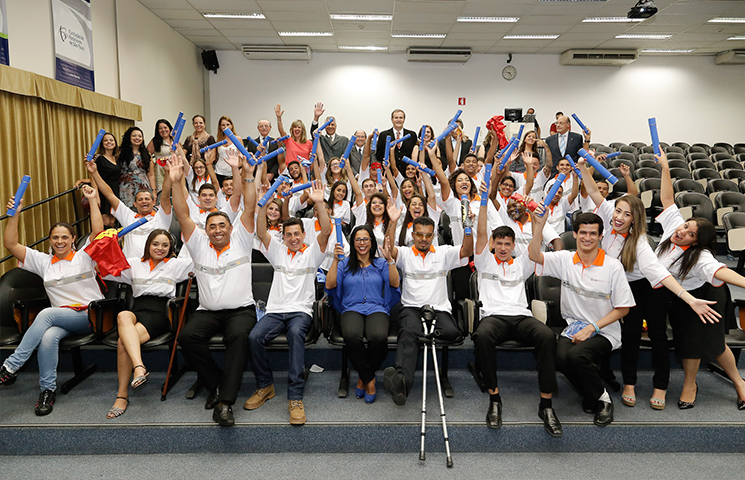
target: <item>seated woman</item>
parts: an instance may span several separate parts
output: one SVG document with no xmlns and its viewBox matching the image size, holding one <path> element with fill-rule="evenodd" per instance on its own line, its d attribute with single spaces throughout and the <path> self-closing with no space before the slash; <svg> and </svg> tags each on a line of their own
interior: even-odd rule
<svg viewBox="0 0 745 480">
<path fill-rule="evenodd" d="M 74 245 L 76 237 L 74 228 L 70 224 L 59 222 L 52 225 L 49 235 L 52 253 L 45 254 L 19 243 L 18 224 L 23 201 L 16 206 L 18 213 L 9 219 L 4 234 L 4 245 L 19 262 L 19 268 L 32 272 L 42 277 L 51 306 L 42 310 L 25 333 L 21 342 L 12 355 L 7 358 L 0 369 L 0 385 L 10 385 L 15 382 L 19 370 L 38 346 L 38 357 L 41 393 L 35 407 L 35 414 L 41 416 L 51 413 L 56 399 L 56 385 L 59 343 L 65 337 L 72 334 L 89 334 L 92 329 L 88 316 L 87 308 L 90 302 L 104 298 L 96 280 L 95 263 L 83 249 L 76 251 Z M 103 223 L 96 197 L 96 190 L 86 184 L 81 188 L 90 205 L 92 239 L 103 230 Z M 12 208 L 15 202 L 11 199 L 7 207 Z"/>
<path fill-rule="evenodd" d="M 351 363 L 360 375 L 356 389 L 356 398 L 365 398 L 366 403 L 374 403 L 376 396 L 375 373 L 379 369 L 387 354 L 387 341 L 390 319 L 390 308 L 399 300 L 399 274 L 391 255 L 391 247 L 388 238 L 380 252 L 383 258 L 377 257 L 378 245 L 370 225 L 362 225 L 355 228 L 351 235 L 353 246 L 348 257 L 344 258 L 343 245 L 337 244 L 333 261 L 326 278 L 326 288 L 333 300 L 334 308 L 341 313 L 341 330 Z M 366 349 L 364 343 L 364 337 L 369 341 Z"/>
<path fill-rule="evenodd" d="M 110 419 L 124 414 L 128 405 L 128 385 L 130 378 L 134 375 L 131 385 L 134 389 L 146 382 L 148 373 L 142 361 L 140 345 L 169 331 L 171 324 L 168 317 L 166 304 L 169 299 L 175 297 L 177 283 L 187 279 L 194 266 L 191 258 L 174 258 L 174 239 L 167 230 L 157 229 L 149 233 L 142 258 L 127 258 L 131 268 L 123 271 L 120 277 L 112 277 L 119 281 L 132 285 L 134 304 L 132 311 L 121 311 L 117 318 L 119 338 L 117 345 L 117 368 L 119 384 L 116 401 L 106 415 Z"/>
</svg>

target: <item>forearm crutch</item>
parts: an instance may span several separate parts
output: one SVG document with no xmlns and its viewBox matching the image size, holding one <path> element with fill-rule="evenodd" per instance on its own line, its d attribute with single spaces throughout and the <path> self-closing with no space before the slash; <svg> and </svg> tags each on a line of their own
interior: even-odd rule
<svg viewBox="0 0 745 480">
<path fill-rule="evenodd" d="M 435 374 L 443 431 L 447 460 L 446 467 L 453 467 L 453 462 L 449 445 L 449 439 L 447 431 L 446 418 L 440 380 L 438 363 L 436 353 L 435 338 L 436 315 L 431 306 L 426 305 L 421 308 L 421 314 L 424 336 L 423 340 L 424 346 L 423 371 L 422 421 L 421 430 L 420 457 L 420 461 L 425 461 L 425 455 L 424 447 L 425 439 L 426 405 L 427 361 L 428 343 L 430 343 L 433 360 L 433 367 Z M 430 322 L 430 327 L 426 326 L 428 321 Z"/>
<path fill-rule="evenodd" d="M 183 326 L 188 302 L 194 275 L 194 273 L 189 273 L 189 276 L 187 284 L 182 307 L 179 314 L 177 329 L 171 353 L 167 374 L 163 388 L 161 399 L 161 401 L 165 401 L 167 395 L 169 382 L 174 361 L 176 354 L 178 337 Z"/>
</svg>

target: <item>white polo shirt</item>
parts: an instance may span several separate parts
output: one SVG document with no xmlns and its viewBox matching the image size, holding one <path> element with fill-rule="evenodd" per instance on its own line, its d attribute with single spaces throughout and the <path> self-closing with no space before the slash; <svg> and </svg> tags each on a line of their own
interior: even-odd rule
<svg viewBox="0 0 745 480">
<path fill-rule="evenodd" d="M 662 264 L 648 242 L 646 235 L 641 235 L 636 244 L 636 261 L 632 272 L 626 272 L 627 280 L 631 282 L 646 278 L 654 289 L 662 287 L 661 281 L 671 275 Z M 612 219 L 616 204 L 605 200 L 594 212 L 604 220 L 604 232 L 602 242 L 602 247 L 610 257 L 621 260 L 621 253 L 626 235 L 616 233 L 612 226 Z"/>
<path fill-rule="evenodd" d="M 201 230 L 205 230 L 206 220 L 210 213 L 217 211 L 221 211 L 227 214 L 230 222 L 235 224 L 235 220 L 240 215 L 237 215 L 243 211 L 241 207 L 237 212 L 233 211 L 229 203 L 230 202 L 225 203 L 221 209 L 218 205 L 211 210 L 207 210 L 203 209 L 191 200 L 191 198 L 187 198 L 187 204 L 189 208 L 189 215 L 192 220 Z"/>
<path fill-rule="evenodd" d="M 463 243 L 464 233 L 462 222 L 461 201 L 452 192 L 446 201 L 439 203 L 443 210 L 450 217 L 450 226 L 452 235 L 453 245 L 460 245 Z M 491 201 L 487 201 L 487 231 L 491 232 L 503 224 L 497 210 Z M 475 236 L 476 227 L 481 204 L 480 197 L 477 196 L 475 199 L 469 202 L 470 210 L 475 216 L 473 220 L 473 231 Z"/>
<path fill-rule="evenodd" d="M 544 265 L 536 264 L 536 274 L 551 276 L 562 280 L 561 299 L 561 314 L 568 324 L 577 321 L 588 325 L 592 322 L 600 320 L 615 308 L 631 307 L 635 306 L 635 301 L 620 262 L 607 256 L 601 248 L 595 261 L 589 267 L 582 264 L 577 253 L 565 250 L 557 252 L 544 253 Z M 614 350 L 621 347 L 621 326 L 617 321 L 600 329 L 600 334 L 609 340 Z"/>
<path fill-rule="evenodd" d="M 452 309 L 449 299 L 447 284 L 447 275 L 450 270 L 468 264 L 468 257 L 460 258 L 460 246 L 432 246 L 428 252 L 420 252 L 413 247 L 409 248 L 398 248 L 396 266 L 402 270 L 403 275 L 401 301 L 402 306 L 419 308 L 424 305 L 430 304 L 435 310 L 451 313 Z"/>
<path fill-rule="evenodd" d="M 662 264 L 686 290 L 693 290 L 702 286 L 707 282 L 718 288 L 725 283 L 713 277 L 719 269 L 727 267 L 724 263 L 717 261 L 710 251 L 705 249 L 701 251 L 698 261 L 683 280 L 680 275 L 680 264 L 678 260 L 688 247 L 680 247 L 673 244 L 667 252 L 661 252 L 659 245 L 656 253 L 661 254 L 659 257 Z M 677 206 L 673 204 L 663 211 L 656 219 L 663 226 L 663 234 L 660 244 L 665 240 L 671 237 L 679 226 L 685 223 L 685 219 L 681 215 Z"/>
<path fill-rule="evenodd" d="M 64 260 L 59 260 L 55 255 L 43 253 L 27 247 L 25 249 L 25 262 L 18 262 L 18 268 L 34 273 L 42 278 L 46 292 L 52 307 L 75 306 L 86 306 L 92 301 L 102 299 L 103 296 L 96 280 L 95 263 L 83 249 L 90 244 L 89 240 L 82 249 L 71 253 Z"/>
<path fill-rule="evenodd" d="M 567 196 L 563 196 L 556 205 L 548 207 L 547 206 L 548 212 L 547 224 L 551 226 L 557 234 L 563 233 L 566 229 L 566 216 L 575 209 L 574 204 L 570 204 Z"/>
<path fill-rule="evenodd" d="M 208 175 L 204 177 L 199 177 L 198 176 L 192 187 L 192 182 L 195 176 L 193 168 L 190 168 L 188 173 L 185 176 L 186 183 L 189 196 L 195 204 L 199 204 L 199 190 L 201 186 L 208 183 L 210 184 L 212 183 L 211 179 Z M 216 187 L 219 192 L 219 185 L 218 184 Z"/>
<path fill-rule="evenodd" d="M 124 282 L 132 286 L 133 297 L 139 297 L 145 295 L 174 298 L 177 284 L 187 279 L 189 273 L 193 271 L 194 265 L 191 259 L 177 258 L 171 258 L 165 259 L 156 265 L 149 259 L 143 262 L 140 258 L 126 258 L 132 268 L 122 271 L 121 277 L 111 277 L 116 281 Z"/>
<path fill-rule="evenodd" d="M 283 313 L 302 312 L 312 316 L 312 306 L 315 300 L 315 286 L 316 272 L 320 265 L 326 257 L 317 242 L 312 245 L 304 244 L 303 249 L 297 252 L 290 252 L 286 245 L 271 239 L 267 250 L 262 243 L 261 250 L 274 268 L 274 274 L 272 284 L 267 302 L 266 313 Z"/>
<path fill-rule="evenodd" d="M 333 213 L 332 218 L 340 218 L 344 224 L 349 224 L 351 221 L 351 208 L 350 204 L 347 200 L 343 200 L 340 202 L 334 202 L 333 207 Z"/>
<path fill-rule="evenodd" d="M 302 219 L 306 235 L 305 242 L 308 245 L 312 245 L 317 243 L 317 237 L 321 229 L 320 224 L 317 219 L 313 218 L 309 219 L 306 218 Z M 321 263 L 320 268 L 326 271 L 328 271 L 333 261 L 334 252 L 336 244 L 336 228 L 334 223 L 332 221 L 332 230 L 327 243 L 327 247 L 325 253 L 325 260 Z M 345 256 L 348 256 L 350 251 L 350 246 L 345 236 L 343 234 L 342 237 L 343 245 Z"/>
<path fill-rule="evenodd" d="M 148 218 L 148 222 L 136 228 L 123 237 L 123 250 L 125 257 L 143 257 L 146 243 L 149 234 L 156 229 L 163 229 L 169 231 L 173 214 L 166 214 L 161 208 L 145 216 Z M 122 202 L 120 201 L 116 210 L 112 209 L 111 213 L 122 226 L 126 226 L 130 225 L 140 218 L 141 214 L 136 214 Z"/>
<path fill-rule="evenodd" d="M 194 262 L 194 269 L 199 288 L 200 310 L 225 310 L 254 305 L 254 300 L 251 286 L 252 282 L 252 271 L 251 260 L 254 234 L 246 229 L 240 218 L 233 226 L 230 242 L 220 253 L 216 250 L 203 230 L 195 228 L 189 239 L 184 242 Z"/>
<path fill-rule="evenodd" d="M 401 221 L 397 227 L 394 239 L 397 247 L 410 247 L 414 245 L 412 234 L 413 232 L 413 221 L 405 226 L 406 230 L 404 245 L 399 245 L 400 232 L 404 227 L 402 222 Z M 433 220 L 435 224 L 434 229 L 434 233 L 433 246 L 439 246 L 438 240 L 439 222 L 442 211 L 438 205 L 433 209 L 427 202 L 427 209 L 429 218 Z"/>
<path fill-rule="evenodd" d="M 525 224 L 512 220 L 507 213 L 505 208 L 501 208 L 498 213 L 505 225 L 511 227 L 515 234 L 515 246 L 513 255 L 519 256 L 526 252 L 529 244 L 533 237 L 532 228 L 532 223 L 529 219 Z M 553 240 L 559 238 L 558 234 L 547 221 L 543 229 L 543 239 L 542 244 L 546 251 Z"/>
<path fill-rule="evenodd" d="M 474 256 L 474 263 L 478 273 L 479 299 L 482 304 L 480 311 L 482 318 L 493 315 L 516 316 L 532 316 L 532 312 L 528 307 L 525 285 L 525 281 L 535 271 L 535 263 L 530 260 L 527 253 L 506 262 L 501 262 L 489 251 L 488 244 L 481 253 Z"/>
</svg>

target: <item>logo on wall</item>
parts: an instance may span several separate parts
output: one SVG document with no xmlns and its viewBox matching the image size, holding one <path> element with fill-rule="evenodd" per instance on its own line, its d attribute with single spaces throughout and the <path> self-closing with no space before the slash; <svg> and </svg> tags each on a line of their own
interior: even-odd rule
<svg viewBox="0 0 745 480">
<path fill-rule="evenodd" d="M 63 26 L 61 26 L 59 30 L 60 37 L 62 42 L 65 42 L 67 38 L 67 31 L 65 27 Z"/>
</svg>

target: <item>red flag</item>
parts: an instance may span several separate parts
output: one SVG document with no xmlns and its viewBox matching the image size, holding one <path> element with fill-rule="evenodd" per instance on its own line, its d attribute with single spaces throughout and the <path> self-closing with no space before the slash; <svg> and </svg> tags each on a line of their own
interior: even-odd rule
<svg viewBox="0 0 745 480">
<path fill-rule="evenodd" d="M 487 121 L 486 128 L 489 130 L 495 130 L 497 133 L 497 137 L 499 141 L 499 148 L 502 149 L 507 146 L 508 142 L 504 133 L 504 130 L 506 127 L 502 122 L 505 116 L 499 115 L 493 117 Z"/>
<path fill-rule="evenodd" d="M 90 257 L 97 262 L 99 271 L 102 277 L 109 275 L 118 276 L 125 270 L 131 268 L 126 259 L 118 243 L 117 229 L 109 229 L 100 233 L 85 249 Z"/>
</svg>

